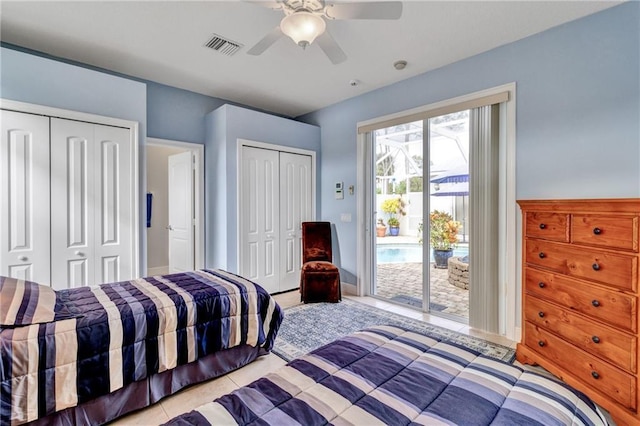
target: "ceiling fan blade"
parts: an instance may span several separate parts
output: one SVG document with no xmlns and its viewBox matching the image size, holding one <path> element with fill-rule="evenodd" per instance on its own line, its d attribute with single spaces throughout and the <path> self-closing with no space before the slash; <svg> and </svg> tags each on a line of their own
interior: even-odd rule
<svg viewBox="0 0 640 426">
<path fill-rule="evenodd" d="M 323 34 L 318 37 L 315 41 L 324 52 L 333 64 L 338 64 L 343 62 L 348 58 L 344 52 L 330 34 L 326 30 Z"/>
<path fill-rule="evenodd" d="M 252 48 L 247 51 L 247 54 L 256 56 L 261 54 L 267 49 L 274 43 L 283 36 L 283 34 L 279 27 L 280 26 L 276 27 L 264 37 L 256 44 Z"/>
<path fill-rule="evenodd" d="M 326 8 L 326 16 L 331 19 L 345 20 L 348 19 L 384 19 L 393 20 L 401 18 L 403 7 L 401 1 L 383 1 L 381 2 L 363 2 L 345 3 L 329 4 Z"/>
</svg>

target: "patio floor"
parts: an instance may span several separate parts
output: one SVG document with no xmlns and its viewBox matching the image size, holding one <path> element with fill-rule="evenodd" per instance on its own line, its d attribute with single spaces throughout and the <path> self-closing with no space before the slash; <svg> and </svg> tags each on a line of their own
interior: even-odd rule
<svg viewBox="0 0 640 426">
<path fill-rule="evenodd" d="M 384 298 L 395 299 L 399 302 L 407 302 L 406 297 L 411 298 L 411 302 L 419 302 L 422 297 L 422 263 L 388 263 L 377 265 L 377 278 L 376 295 Z M 469 305 L 469 291 L 454 286 L 448 282 L 448 271 L 444 269 L 436 269 L 432 267 L 429 269 L 431 278 L 430 295 L 433 310 L 462 317 L 468 319 Z"/>
</svg>

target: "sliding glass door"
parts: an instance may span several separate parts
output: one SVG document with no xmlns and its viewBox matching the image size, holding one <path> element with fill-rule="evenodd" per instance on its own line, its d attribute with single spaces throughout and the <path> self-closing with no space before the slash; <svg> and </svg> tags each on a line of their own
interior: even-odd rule
<svg viewBox="0 0 640 426">
<path fill-rule="evenodd" d="M 375 257 L 371 294 L 401 304 L 457 317 L 466 322 L 469 314 L 468 232 L 469 210 L 469 111 L 455 113 L 380 129 L 373 132 L 373 156 L 374 208 L 376 221 L 373 252 Z"/>
</svg>

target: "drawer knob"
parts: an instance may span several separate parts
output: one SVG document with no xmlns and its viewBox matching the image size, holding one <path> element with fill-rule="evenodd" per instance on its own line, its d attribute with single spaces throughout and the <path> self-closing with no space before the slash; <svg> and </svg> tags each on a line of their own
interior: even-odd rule
<svg viewBox="0 0 640 426">
<path fill-rule="evenodd" d="M 601 306 L 600 305 L 600 302 L 598 300 L 594 300 L 591 302 L 592 306 L 597 307 Z"/>
<path fill-rule="evenodd" d="M 542 223 L 539 225 L 540 230 L 541 229 L 546 229 L 546 224 Z"/>
<path fill-rule="evenodd" d="M 600 338 L 597 336 L 592 336 L 592 341 L 597 344 L 600 343 Z"/>
<path fill-rule="evenodd" d="M 593 229 L 593 233 L 596 235 L 600 235 L 602 232 L 602 230 L 600 228 L 596 227 Z"/>
<path fill-rule="evenodd" d="M 545 253 L 541 252 L 539 254 L 539 258 L 540 258 L 542 259 L 546 257 Z"/>
<path fill-rule="evenodd" d="M 540 311 L 538 314 L 540 318 L 543 318 L 545 316 L 544 312 Z"/>
<path fill-rule="evenodd" d="M 598 372 L 594 371 L 592 371 L 591 374 L 594 379 L 599 379 L 600 376 L 599 376 Z"/>
<path fill-rule="evenodd" d="M 595 271 L 599 271 L 601 268 L 599 264 L 598 263 L 594 263 L 592 266 L 593 270 Z"/>
<path fill-rule="evenodd" d="M 545 346 L 545 342 L 540 340 L 538 343 L 538 344 L 540 347 L 544 347 Z"/>
<path fill-rule="evenodd" d="M 538 285 L 540 288 L 544 288 L 545 287 L 545 283 L 543 282 L 539 282 Z"/>
</svg>

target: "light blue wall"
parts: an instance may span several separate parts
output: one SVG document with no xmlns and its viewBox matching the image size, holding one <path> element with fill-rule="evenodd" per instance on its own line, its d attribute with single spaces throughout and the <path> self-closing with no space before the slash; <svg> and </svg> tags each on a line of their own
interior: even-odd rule
<svg viewBox="0 0 640 426">
<path fill-rule="evenodd" d="M 139 122 L 139 145 L 144 147 L 146 134 L 147 110 L 146 85 L 142 83 L 65 63 L 15 50 L 2 47 L 0 51 L 0 98 L 129 120 Z M 140 271 L 146 271 L 146 253 L 145 214 L 140 214 Z M 145 175 L 145 162 L 144 149 L 141 148 L 139 161 L 140 179 L 140 205 L 144 207 Z"/>
<path fill-rule="evenodd" d="M 333 199 L 332 184 L 336 181 L 345 181 L 345 187 L 356 182 L 356 123 L 362 121 L 512 82 L 517 84 L 517 142 L 517 199 L 640 197 L 640 2 L 631 2 L 621 5 L 476 56 L 380 89 L 300 117 L 303 121 L 322 126 L 321 199 L 321 219 L 335 222 L 340 250 L 343 281 L 355 284 L 356 268 L 356 220 L 349 223 L 340 223 L 340 213 L 350 213 L 356 218 L 356 197 L 347 195 L 343 201 Z"/>
<path fill-rule="evenodd" d="M 210 112 L 226 104 L 233 105 L 263 112 L 259 110 L 219 98 L 208 96 L 185 90 L 149 81 L 144 81 L 147 85 L 147 113 L 148 137 L 204 144 L 206 137 L 206 131 L 205 116 Z"/>
<path fill-rule="evenodd" d="M 208 113 L 225 104 L 225 100 L 211 97 L 153 82 L 147 82 L 147 95 L 148 109 L 147 113 L 148 125 L 148 137 L 204 144 L 205 138 L 205 117 Z"/>
<path fill-rule="evenodd" d="M 207 214 L 206 263 L 207 267 L 223 268 L 237 273 L 237 232 L 238 218 L 237 205 L 238 200 L 237 177 L 237 140 L 242 139 L 315 151 L 318 165 L 320 161 L 320 129 L 315 126 L 252 110 L 230 105 L 225 105 L 210 113 L 206 119 L 207 128 L 206 135 L 205 156 L 207 175 L 206 181 L 207 193 L 206 208 Z M 316 202 L 317 212 L 321 207 Z M 320 171 L 317 177 L 320 182 Z"/>
</svg>

